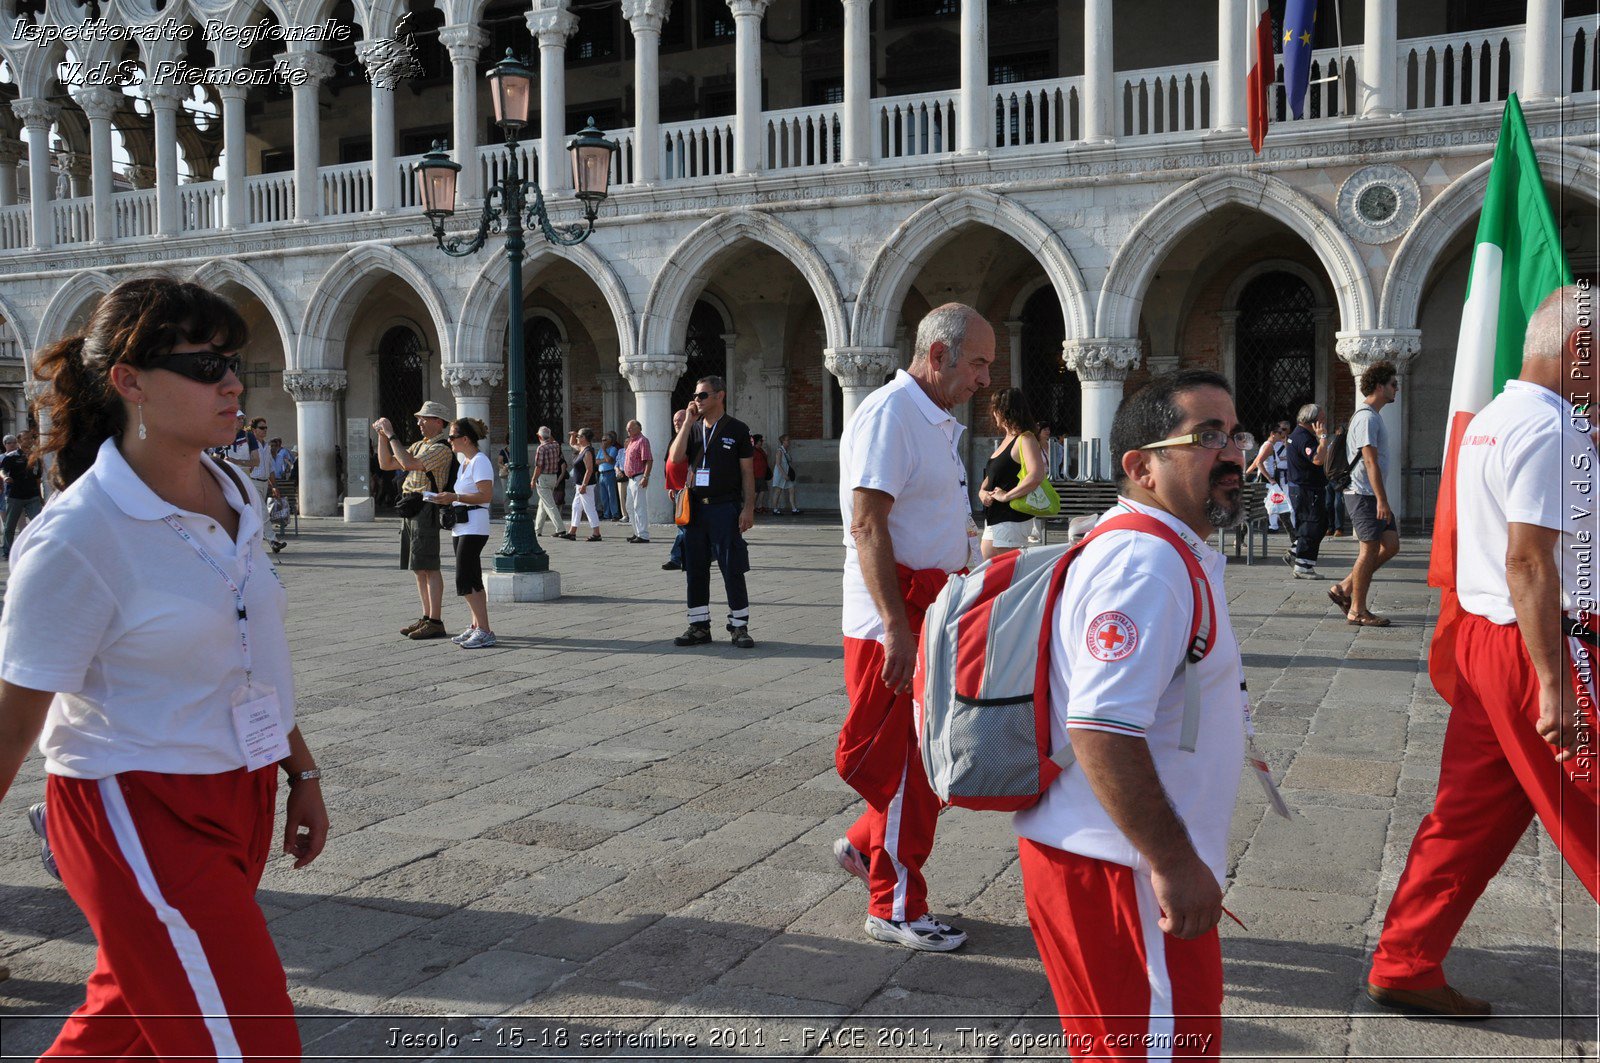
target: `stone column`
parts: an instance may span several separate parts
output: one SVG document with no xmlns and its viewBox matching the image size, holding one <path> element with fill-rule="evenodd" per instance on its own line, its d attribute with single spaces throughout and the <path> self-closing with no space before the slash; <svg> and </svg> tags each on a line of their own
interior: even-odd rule
<svg viewBox="0 0 1600 1063">
<path fill-rule="evenodd" d="M 1384 118 L 1400 113 L 1397 86 L 1397 0 L 1365 0 L 1363 56 L 1361 82 L 1362 96 L 1361 117 Z"/>
<path fill-rule="evenodd" d="M 664 469 L 667 453 L 672 440 L 672 390 L 688 364 L 684 354 L 658 354 L 620 362 L 620 369 L 635 395 L 637 418 L 641 423 L 643 433 L 649 440 L 656 463 L 647 497 L 648 518 L 650 523 L 668 523 L 671 518 L 670 503 L 664 487 Z"/>
<path fill-rule="evenodd" d="M 1219 132 L 1240 130 L 1245 126 L 1243 49 L 1245 29 L 1242 0 L 1218 0 L 1218 36 L 1219 42 L 1218 75 L 1212 83 L 1213 103 L 1213 130 Z"/>
<path fill-rule="evenodd" d="M 108 88 L 91 87 L 80 90 L 73 97 L 88 117 L 91 160 L 91 193 L 93 197 L 94 229 L 93 238 L 96 243 L 109 243 L 115 239 L 115 223 L 112 198 L 113 193 L 112 116 L 127 97 Z"/>
<path fill-rule="evenodd" d="M 150 87 L 148 95 L 154 114 L 154 142 L 156 179 L 157 235 L 163 237 L 177 236 L 182 230 L 178 193 L 176 116 L 184 94 L 179 86 L 171 84 L 157 84 Z"/>
<path fill-rule="evenodd" d="M 871 0 L 843 0 L 844 18 L 844 92 L 842 146 L 842 161 L 847 164 L 870 164 L 873 154 L 873 133 L 871 117 Z"/>
<path fill-rule="evenodd" d="M 621 377 L 602 372 L 597 378 L 602 392 L 602 401 L 601 424 L 598 429 L 597 443 L 603 439 L 604 431 L 618 431 L 619 439 L 623 437 L 622 431 L 620 395 L 623 382 Z"/>
<path fill-rule="evenodd" d="M 1112 0 L 1085 0 L 1084 21 L 1085 72 L 1083 80 L 1083 139 L 1090 143 L 1105 143 L 1114 140 L 1116 135 L 1115 115 L 1117 111 L 1113 64 L 1113 25 Z M 1219 81 L 1228 80 L 1224 75 Z"/>
<path fill-rule="evenodd" d="M 343 369 L 286 370 L 283 375 L 283 387 L 296 401 L 300 472 L 299 501 L 301 512 L 309 516 L 334 516 L 338 510 L 337 475 L 335 463 L 335 447 L 342 441 L 337 416 L 337 403 L 347 384 L 347 374 Z M 366 454 L 346 454 L 346 463 L 367 461 Z"/>
<path fill-rule="evenodd" d="M 367 69 L 370 83 L 371 193 L 371 213 L 381 215 L 394 212 L 396 204 L 396 166 L 395 83 L 392 76 L 384 76 L 381 71 L 374 77 L 373 62 L 382 58 L 373 53 L 382 46 L 371 42 L 357 43 L 357 56 Z"/>
<path fill-rule="evenodd" d="M 957 122 L 957 142 L 960 153 L 982 153 L 990 147 L 994 123 L 993 110 L 989 95 L 987 0 L 961 0 L 960 82 L 961 92 Z"/>
<path fill-rule="evenodd" d="M 1357 403 L 1366 397 L 1360 394 L 1359 377 L 1371 364 L 1386 360 L 1395 366 L 1400 387 L 1397 400 L 1378 412 L 1387 433 L 1390 449 L 1385 487 L 1393 511 L 1397 520 L 1404 515 L 1406 506 L 1406 487 L 1404 473 L 1407 463 L 1406 419 L 1404 412 L 1408 402 L 1409 365 L 1421 350 L 1419 330 L 1353 330 L 1338 332 L 1336 348 L 1339 358 L 1346 362 L 1357 381 Z M 1348 420 L 1347 414 L 1339 419 Z"/>
<path fill-rule="evenodd" d="M 776 445 L 778 438 L 787 432 L 787 395 L 788 375 L 786 367 L 761 368 L 760 377 L 766 389 L 767 402 L 766 433 L 772 444 Z"/>
<path fill-rule="evenodd" d="M 490 40 L 487 32 L 472 24 L 456 24 L 442 27 L 439 33 L 440 42 L 449 50 L 453 74 L 453 135 L 454 159 L 463 169 L 458 176 L 457 195 L 461 202 L 477 200 L 483 197 L 482 167 L 478 158 L 478 102 L 479 80 L 477 73 L 477 63 L 482 47 Z"/>
<path fill-rule="evenodd" d="M 1519 95 L 1523 101 L 1557 98 L 1565 95 L 1565 87 L 1562 83 L 1563 5 L 1560 0 L 1528 0 L 1525 33 L 1525 47 L 1522 82 Z"/>
<path fill-rule="evenodd" d="M 885 378 L 895 371 L 899 363 L 897 352 L 892 347 L 845 347 L 825 349 L 824 354 L 824 365 L 838 380 L 842 393 L 842 424 L 838 426 L 841 434 L 851 421 L 856 410 L 865 398 L 884 383 Z"/>
<path fill-rule="evenodd" d="M 17 205 L 18 197 L 17 168 L 23 156 L 21 145 L 13 141 L 0 142 L 0 208 Z"/>
<path fill-rule="evenodd" d="M 249 90 L 247 86 L 235 84 L 217 87 L 222 103 L 224 149 L 223 153 L 226 215 L 226 224 L 229 229 L 243 229 L 249 225 L 249 199 L 247 186 L 246 129 L 245 109 Z"/>
<path fill-rule="evenodd" d="M 332 75 L 336 66 L 330 57 L 312 51 L 294 51 L 279 59 L 281 67 L 292 72 L 304 71 L 305 81 L 293 86 L 294 169 L 295 181 L 295 221 L 300 222 L 313 221 L 321 217 L 323 208 L 319 176 L 320 158 L 320 126 L 319 101 L 320 85 Z"/>
<path fill-rule="evenodd" d="M 491 401 L 493 393 L 505 377 L 505 365 L 496 363 L 448 363 L 442 366 L 443 378 L 455 401 L 456 416 L 478 419 L 491 429 L 483 447 L 487 448 L 487 440 L 493 436 L 493 423 Z"/>
<path fill-rule="evenodd" d="M 623 0 L 623 13 L 630 25 L 635 45 L 634 86 L 634 147 L 633 178 L 637 184 L 648 184 L 657 181 L 662 150 L 659 123 L 659 53 L 661 29 L 670 8 L 670 0 Z"/>
<path fill-rule="evenodd" d="M 1019 320 L 1005 320 L 1004 324 L 1008 341 L 1010 378 L 1010 387 L 1022 388 L 1022 342 L 1023 322 Z"/>
<path fill-rule="evenodd" d="M 90 158 L 80 153 L 67 152 L 62 159 L 62 168 L 68 179 L 70 198 L 83 198 L 91 195 L 91 180 L 92 166 Z"/>
<path fill-rule="evenodd" d="M 763 168 L 765 141 L 762 117 L 761 18 L 772 0 L 726 0 L 736 23 L 736 105 L 734 157 L 735 172 L 742 174 L 756 173 Z"/>
<path fill-rule="evenodd" d="M 1329 364 L 1325 354 L 1334 348 L 1333 324 L 1337 317 L 1337 308 L 1317 306 L 1313 308 L 1312 313 L 1314 329 L 1313 350 L 1314 401 L 1326 409 L 1330 401 L 1332 374 L 1324 371 Z"/>
<path fill-rule="evenodd" d="M 1218 347 L 1222 370 L 1231 387 L 1237 388 L 1237 327 L 1241 312 L 1237 310 L 1224 310 L 1217 313 L 1219 324 L 1219 343 Z M 1253 433 L 1260 434 L 1264 426 L 1245 426 Z"/>
<path fill-rule="evenodd" d="M 12 112 L 23 122 L 28 134 L 30 213 L 33 247 L 42 249 L 55 245 L 51 205 L 54 188 L 49 140 L 50 130 L 59 114 L 60 106 L 38 98 L 23 98 L 11 101 Z"/>
<path fill-rule="evenodd" d="M 565 46 L 577 27 L 577 17 L 567 9 L 567 0 L 538 0 L 538 6 L 526 16 L 529 29 L 538 42 L 540 58 L 541 108 L 541 136 L 539 148 L 539 167 L 540 183 L 545 193 L 571 188 L 570 164 L 564 147 L 566 120 L 565 85 Z"/>
<path fill-rule="evenodd" d="M 1082 391 L 1082 438 L 1100 440 L 1099 464 L 1094 473 L 1097 480 L 1111 480 L 1117 461 L 1110 448 L 1110 432 L 1116 410 L 1122 399 L 1123 384 L 1130 370 L 1140 364 L 1141 344 L 1136 338 L 1090 338 L 1063 341 L 1063 356 L 1066 364 L 1079 378 Z"/>
</svg>

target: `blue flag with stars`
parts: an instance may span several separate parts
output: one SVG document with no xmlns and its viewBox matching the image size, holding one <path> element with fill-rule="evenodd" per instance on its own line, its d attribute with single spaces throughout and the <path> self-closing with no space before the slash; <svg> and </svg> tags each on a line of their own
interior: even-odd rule
<svg viewBox="0 0 1600 1063">
<path fill-rule="evenodd" d="M 1289 107 L 1295 119 L 1302 118 L 1310 76 L 1312 44 L 1315 32 L 1316 0 L 1288 0 L 1283 21 L 1282 49 L 1284 68 L 1284 84 Z"/>
</svg>

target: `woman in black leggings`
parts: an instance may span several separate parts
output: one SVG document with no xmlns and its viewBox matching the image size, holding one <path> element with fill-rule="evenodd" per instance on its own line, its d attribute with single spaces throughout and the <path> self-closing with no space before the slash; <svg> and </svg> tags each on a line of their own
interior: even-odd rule
<svg viewBox="0 0 1600 1063">
<path fill-rule="evenodd" d="M 494 471 L 490 458 L 479 450 L 479 443 L 488 431 L 481 421 L 462 417 L 449 425 L 448 440 L 459 464 L 453 492 L 442 492 L 433 498 L 437 504 L 448 506 L 457 518 L 452 531 L 456 562 L 456 590 L 467 602 L 471 615 L 471 626 L 452 640 L 465 649 L 487 648 L 497 643 L 489 624 L 481 563 L 481 554 L 489 536 L 489 507 L 493 497 Z"/>
</svg>

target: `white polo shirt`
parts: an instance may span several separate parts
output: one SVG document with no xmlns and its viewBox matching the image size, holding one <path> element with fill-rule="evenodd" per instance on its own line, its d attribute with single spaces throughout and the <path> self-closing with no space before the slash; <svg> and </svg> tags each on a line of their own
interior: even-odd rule
<svg viewBox="0 0 1600 1063">
<path fill-rule="evenodd" d="M 843 579 L 843 635 L 856 639 L 881 639 L 885 627 L 862 576 L 858 554 L 850 532 L 855 488 L 865 488 L 884 492 L 895 498 L 888 519 L 895 560 L 913 570 L 937 569 L 956 573 L 968 564 L 968 528 L 971 521 L 971 505 L 964 466 L 956 445 L 964 428 L 949 411 L 936 405 L 915 379 L 901 369 L 890 383 L 876 390 L 860 405 L 844 432 L 840 444 L 840 503 L 846 552 Z"/>
<path fill-rule="evenodd" d="M 106 441 L 89 471 L 51 500 L 15 545 L 0 632 L 0 678 L 20 686 L 55 692 L 39 744 L 50 773 L 93 780 L 136 769 L 173 774 L 214 774 L 242 767 L 247 762 L 232 723 L 231 696 L 246 682 L 235 599 L 225 581 L 162 518 L 172 515 L 244 592 L 255 685 L 275 688 L 285 733 L 294 726 L 293 683 L 285 626 L 286 595 L 263 548 L 256 509 L 221 468 L 203 458 L 240 520 L 236 540 L 208 516 L 180 510 L 159 498 L 131 469 L 112 440 Z"/>
<path fill-rule="evenodd" d="M 1226 560 L 1171 514 L 1124 499 L 1104 517 L 1130 511 L 1148 514 L 1168 525 L 1188 543 L 1211 583 L 1216 620 L 1213 649 L 1196 668 L 1200 689 L 1201 719 L 1194 753 L 1179 750 L 1184 704 L 1184 662 L 1188 648 L 1194 595 L 1183 560 L 1165 540 L 1133 531 L 1114 531 L 1095 539 L 1071 565 L 1052 621 L 1051 664 L 1052 747 L 1068 742 L 1070 729 L 1098 730 L 1146 740 L 1160 781 L 1200 856 L 1221 883 L 1226 875 L 1228 833 L 1245 755 L 1245 710 L 1242 662 L 1229 617 L 1224 582 Z M 1068 767 L 1034 806 L 1013 816 L 1017 834 L 1041 844 L 1148 872 L 1148 862 L 1104 811 L 1079 764 Z"/>
<path fill-rule="evenodd" d="M 1502 625 L 1516 622 L 1505 571 L 1509 523 L 1516 522 L 1559 531 L 1555 560 L 1561 577 L 1563 611 L 1568 613 L 1583 594 L 1578 582 L 1591 579 L 1579 559 L 1589 557 L 1596 540 L 1596 481 L 1600 476 L 1595 445 L 1583 422 L 1574 421 L 1570 405 L 1558 394 L 1537 384 L 1514 380 L 1469 422 L 1459 453 L 1456 475 L 1458 531 L 1457 548 L 1457 590 L 1463 609 Z"/>
</svg>

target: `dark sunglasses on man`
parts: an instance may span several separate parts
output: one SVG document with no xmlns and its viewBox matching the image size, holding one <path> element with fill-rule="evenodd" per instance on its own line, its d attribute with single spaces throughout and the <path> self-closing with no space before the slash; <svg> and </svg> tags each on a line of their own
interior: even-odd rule
<svg viewBox="0 0 1600 1063">
<path fill-rule="evenodd" d="M 237 377 L 242 367 L 242 361 L 239 356 L 210 351 L 192 352 L 170 352 L 150 360 L 144 367 L 164 369 L 203 384 L 214 384 L 220 382 L 230 371 Z"/>
</svg>

